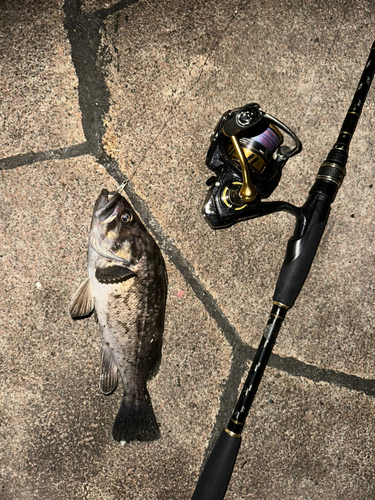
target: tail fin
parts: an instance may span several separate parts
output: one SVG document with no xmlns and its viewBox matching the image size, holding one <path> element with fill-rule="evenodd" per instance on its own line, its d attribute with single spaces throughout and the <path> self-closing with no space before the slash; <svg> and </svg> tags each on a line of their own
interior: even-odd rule
<svg viewBox="0 0 375 500">
<path fill-rule="evenodd" d="M 147 392 L 145 400 L 127 401 L 124 394 L 121 405 L 114 423 L 112 434 L 114 440 L 121 442 L 122 441 L 129 442 L 134 440 L 143 441 L 152 441 L 157 439 L 160 437 L 160 433 L 159 429 L 148 393 Z"/>
</svg>

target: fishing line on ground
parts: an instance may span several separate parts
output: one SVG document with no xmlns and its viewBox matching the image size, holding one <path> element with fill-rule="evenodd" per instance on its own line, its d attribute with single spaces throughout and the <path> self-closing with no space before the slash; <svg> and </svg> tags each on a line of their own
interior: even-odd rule
<svg viewBox="0 0 375 500">
<path fill-rule="evenodd" d="M 149 144 L 144 148 L 143 153 L 140 159 L 130 175 L 128 176 L 127 180 L 122 182 L 117 190 L 120 194 L 131 181 L 135 175 L 139 167 L 145 160 L 148 152 L 152 149 L 166 127 L 169 121 L 169 118 L 171 114 L 177 111 L 182 102 L 194 89 L 199 82 L 203 74 L 209 60 L 217 48 L 234 19 L 250 2 L 249 0 L 239 2 L 233 13 L 230 17 L 225 27 L 214 43 L 212 47 L 209 51 L 201 67 L 198 75 L 189 89 L 182 93 L 179 99 L 174 104 L 173 99 L 170 109 L 167 114 L 167 118 L 157 134 L 152 144 Z"/>
</svg>

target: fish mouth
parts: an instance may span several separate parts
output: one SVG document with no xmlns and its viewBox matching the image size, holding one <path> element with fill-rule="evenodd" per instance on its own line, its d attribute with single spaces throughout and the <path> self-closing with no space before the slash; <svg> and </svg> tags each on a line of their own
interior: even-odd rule
<svg viewBox="0 0 375 500">
<path fill-rule="evenodd" d="M 102 226 L 107 224 L 116 219 L 121 209 L 121 203 L 118 202 L 125 199 L 116 191 L 108 192 L 109 191 L 103 188 L 95 204 L 93 222 L 96 218 Z M 93 230 L 89 239 L 89 243 L 92 249 L 100 256 L 113 261 L 124 263 L 129 265 L 129 261 L 115 254 L 113 251 L 106 247 L 98 236 L 98 230 L 100 234 L 103 231 L 97 225 L 97 230 Z"/>
<path fill-rule="evenodd" d="M 117 217 L 117 211 L 116 209 L 118 201 L 123 197 L 119 193 L 115 191 L 109 193 L 107 189 L 103 189 L 97 201 L 97 208 L 94 214 L 97 219 L 103 224 L 107 224 L 113 220 Z"/>
</svg>

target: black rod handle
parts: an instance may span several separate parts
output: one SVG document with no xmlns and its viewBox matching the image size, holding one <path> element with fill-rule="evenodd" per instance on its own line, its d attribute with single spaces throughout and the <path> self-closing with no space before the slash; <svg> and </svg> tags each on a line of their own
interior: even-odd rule
<svg viewBox="0 0 375 500">
<path fill-rule="evenodd" d="M 283 304 L 288 308 L 292 307 L 303 285 L 308 274 L 324 231 L 330 210 L 330 203 L 328 198 L 322 194 L 312 194 L 304 206 L 310 209 L 301 209 L 308 214 L 304 221 L 304 227 L 300 224 L 296 226 L 296 230 L 292 238 L 288 242 L 285 258 L 281 268 L 273 297 L 273 301 Z"/>
<path fill-rule="evenodd" d="M 223 430 L 214 447 L 202 472 L 191 500 L 223 500 L 230 480 L 241 442 L 241 436 L 231 433 L 227 429 Z"/>
</svg>

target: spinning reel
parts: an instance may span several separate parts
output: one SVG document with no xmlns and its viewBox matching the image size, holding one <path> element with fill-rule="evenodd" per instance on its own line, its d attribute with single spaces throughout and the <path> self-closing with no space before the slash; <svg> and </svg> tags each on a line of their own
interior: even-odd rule
<svg viewBox="0 0 375 500">
<path fill-rule="evenodd" d="M 210 187 L 203 208 L 203 213 L 210 226 L 215 229 L 228 227 L 239 221 L 262 216 L 274 212 L 282 210 L 296 214 L 300 210 L 287 202 L 261 202 L 263 198 L 268 198 L 277 186 L 279 182 L 283 168 L 288 159 L 301 151 L 302 146 L 298 138 L 288 127 L 278 120 L 264 112 L 255 102 L 227 112 L 221 118 L 211 138 L 211 143 L 206 160 L 206 166 L 216 174 L 206 182 Z M 283 136 L 281 131 L 285 132 L 293 140 L 293 147 L 283 145 Z"/>
</svg>

